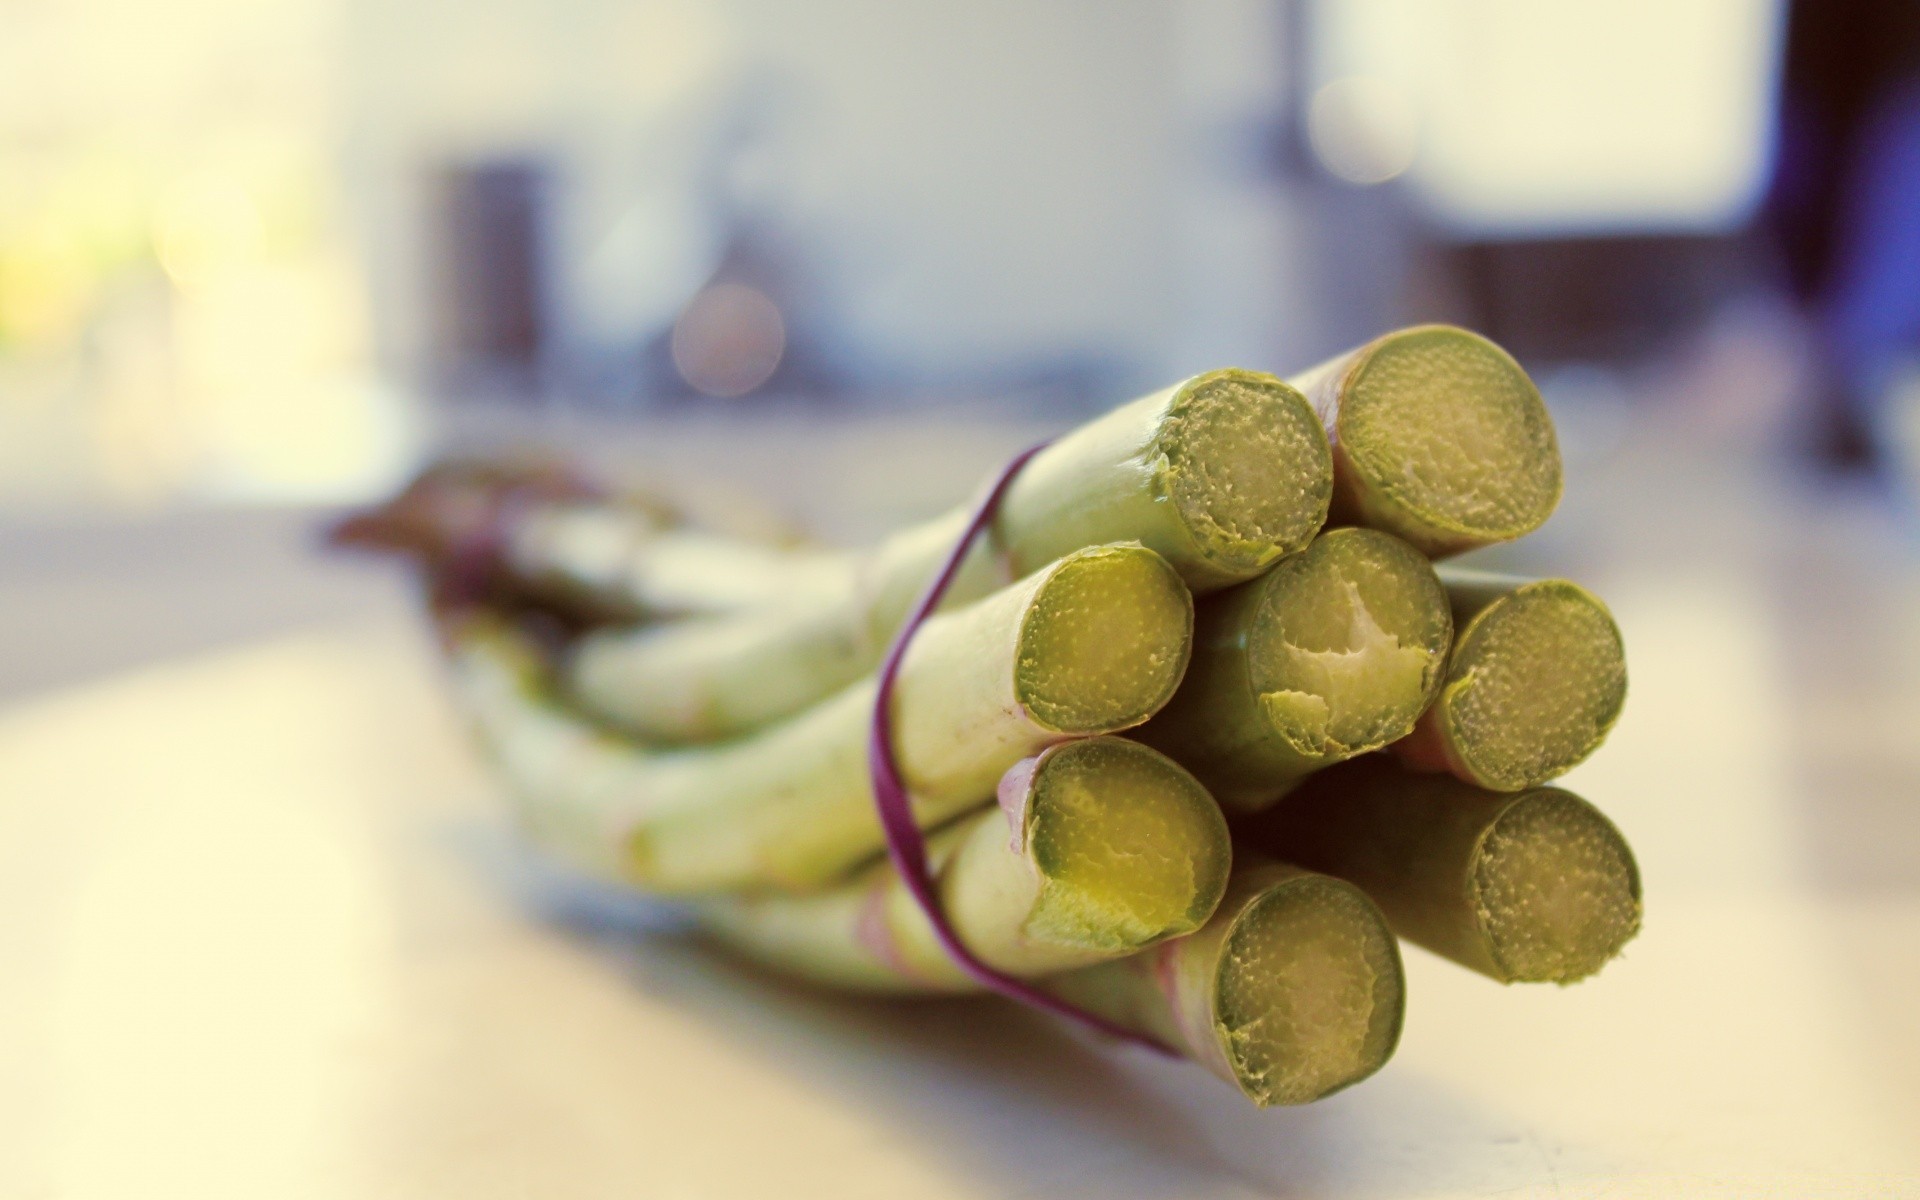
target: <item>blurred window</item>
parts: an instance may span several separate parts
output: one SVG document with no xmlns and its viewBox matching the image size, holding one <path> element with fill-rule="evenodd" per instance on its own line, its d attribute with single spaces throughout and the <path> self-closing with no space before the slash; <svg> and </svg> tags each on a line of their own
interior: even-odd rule
<svg viewBox="0 0 1920 1200">
<path fill-rule="evenodd" d="M 1478 239 L 1615 232 L 1719 232 L 1747 221 L 1766 185 L 1783 6 L 1767 0 L 1315 0 L 1311 8 L 1309 133 L 1317 157 L 1334 175 L 1362 184 L 1402 175 L 1436 223 L 1459 236 Z"/>
</svg>

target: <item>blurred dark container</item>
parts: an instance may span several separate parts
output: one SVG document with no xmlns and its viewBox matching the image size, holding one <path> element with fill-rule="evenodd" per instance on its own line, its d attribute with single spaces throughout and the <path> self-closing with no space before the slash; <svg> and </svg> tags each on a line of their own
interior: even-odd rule
<svg viewBox="0 0 1920 1200">
<path fill-rule="evenodd" d="M 441 170 L 429 198 L 429 244 L 434 247 L 431 268 L 431 359 L 438 384 L 457 393 L 477 390 L 529 393 L 538 385 L 548 337 L 545 233 L 549 203 L 549 171 L 541 164 L 524 161 L 492 161 L 449 165 Z"/>
<path fill-rule="evenodd" d="M 1626 361 L 1668 350 L 1696 333 L 1700 325 L 1728 300 L 1758 288 L 1765 279 L 1764 260 L 1755 257 L 1755 239 L 1745 235 L 1624 235 L 1455 243 L 1443 248 L 1444 261 L 1453 273 L 1466 307 L 1463 321 L 1498 341 L 1525 362 Z"/>
</svg>

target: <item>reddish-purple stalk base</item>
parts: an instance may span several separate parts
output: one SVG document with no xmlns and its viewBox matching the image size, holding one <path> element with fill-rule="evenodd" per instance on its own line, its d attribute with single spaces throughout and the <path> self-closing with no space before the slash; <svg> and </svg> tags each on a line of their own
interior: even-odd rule
<svg viewBox="0 0 1920 1200">
<path fill-rule="evenodd" d="M 325 529 L 324 542 L 331 547 L 360 547 L 386 552 L 413 552 L 429 569 L 430 603 L 439 608 L 454 609 L 482 603 L 501 570 L 510 531 L 526 510 L 542 502 L 605 502 L 608 493 L 602 486 L 568 470 L 488 486 L 478 514 L 438 517 L 436 533 L 444 544 L 432 549 L 411 545 L 393 527 L 405 527 L 404 509 L 411 502 L 433 509 L 436 487 L 458 492 L 463 484 L 434 482 L 429 472 L 398 497 L 377 508 L 348 514 Z"/>
</svg>

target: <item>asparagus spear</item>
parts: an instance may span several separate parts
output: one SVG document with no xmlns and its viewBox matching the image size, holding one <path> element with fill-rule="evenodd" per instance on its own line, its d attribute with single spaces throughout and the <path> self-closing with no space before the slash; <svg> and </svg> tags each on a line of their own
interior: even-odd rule
<svg viewBox="0 0 1920 1200">
<path fill-rule="evenodd" d="M 638 491 L 607 492 L 555 464 L 537 460 L 453 460 L 429 468 L 394 500 L 338 524 L 335 539 L 415 554 L 439 572 L 462 569 L 487 575 L 489 584 L 511 583 L 506 592 L 533 597 L 565 613 L 597 621 L 627 621 L 664 616 L 735 611 L 747 607 L 840 595 L 850 580 L 851 557 L 843 552 L 691 529 L 665 505 Z"/>
<path fill-rule="evenodd" d="M 1119 957 L 1197 929 L 1212 914 L 1225 888 L 1231 853 L 1225 821 L 1206 791 L 1178 765 L 1144 746 L 1120 738 L 1096 737 L 1056 745 L 1010 769 L 1000 787 L 1000 806 L 971 814 L 935 835 L 928 847 L 943 910 L 973 955 L 1005 974 L 1034 976 Z M 787 971 L 836 986 L 891 991 L 968 991 L 978 986 L 954 964 L 892 866 L 883 860 L 842 886 L 807 896 L 758 893 L 703 902 L 699 915 L 720 940 Z"/>
<path fill-rule="evenodd" d="M 331 527 L 335 541 L 410 553 L 437 565 L 476 536 L 488 532 L 505 497 L 512 495 L 531 503 L 608 500 L 598 487 L 578 477 L 559 461 L 530 456 L 494 459 L 457 457 L 440 461 L 425 469 L 396 496 L 373 508 L 352 513 Z M 636 528 L 664 528 L 673 521 L 666 509 L 635 500 L 627 515 Z"/>
<path fill-rule="evenodd" d="M 1319 411 L 1333 440 L 1335 472 L 1333 522 L 1362 524 L 1397 534 L 1434 558 L 1517 537 L 1537 528 L 1556 507 L 1562 491 L 1561 464 L 1553 425 L 1537 390 L 1522 369 L 1499 347 L 1474 333 L 1448 326 L 1428 325 L 1392 332 L 1308 371 L 1293 380 Z"/>
<path fill-rule="evenodd" d="M 473 617 L 449 622 L 456 672 L 483 741 L 491 750 L 536 834 L 570 852 L 580 865 L 659 893 L 692 894 L 761 885 L 804 887 L 828 882 L 882 846 L 865 754 L 875 690 L 869 679 L 784 722 L 732 743 L 675 750 L 645 749 L 571 714 L 548 697 L 546 667 L 529 641 L 495 619 Z M 1186 666 L 1191 636 L 1191 597 L 1162 558 L 1137 544 L 1084 549 L 964 609 L 934 617 L 916 635 L 898 681 L 893 711 L 896 754 L 923 825 L 936 825 L 986 801 L 1007 767 L 1059 740 L 1132 727 L 1165 703 Z"/>
<path fill-rule="evenodd" d="M 1448 776 L 1410 773 L 1383 756 L 1370 756 L 1319 775 L 1240 831 L 1248 846 L 1354 882 L 1378 902 L 1398 935 L 1502 982 L 1575 982 L 1601 969 L 1640 928 L 1641 882 L 1632 854 L 1616 828 L 1595 808 L 1570 792 L 1549 787 L 1494 794 Z"/>
<path fill-rule="evenodd" d="M 532 507 L 510 523 L 501 556 L 503 568 L 541 599 L 609 621 L 726 612 L 816 598 L 838 598 L 845 589 L 851 558 L 844 552 L 808 546 L 775 545 L 687 528 L 654 526 L 633 506 L 559 501 Z"/>
<path fill-rule="evenodd" d="M 1008 489 L 988 535 L 969 555 L 949 592 L 949 603 L 968 601 L 1086 545 L 1136 539 L 1163 556 L 1196 593 L 1252 578 L 1311 539 L 1324 521 L 1332 488 L 1331 459 L 1323 431 L 1302 396 L 1276 378 L 1247 371 L 1213 371 L 1122 407 L 1058 440 L 1028 463 Z M 582 706 L 653 741 L 701 741 L 743 734 L 790 713 L 871 670 L 965 524 L 969 511 L 962 509 L 893 536 L 864 560 L 836 594 L 783 606 L 783 611 L 717 619 L 682 628 L 606 631 L 582 640 L 569 668 L 570 688 Z"/>
<path fill-rule="evenodd" d="M 1602 742 L 1621 712 L 1626 690 L 1625 654 L 1619 631 L 1606 607 L 1590 593 L 1565 579 L 1529 580 L 1446 567 L 1441 573 L 1453 611 L 1456 633 L 1441 694 L 1410 735 L 1390 748 L 1401 761 L 1418 768 L 1449 771 L 1466 781 L 1498 791 L 1521 790 L 1555 778 L 1586 758 Z"/>
<path fill-rule="evenodd" d="M 1436 695 L 1452 630 L 1445 594 L 1430 564 L 1406 543 L 1379 531 L 1351 527 L 1326 531 L 1304 552 L 1288 557 L 1263 577 L 1208 598 L 1198 606 L 1193 664 L 1172 701 L 1138 735 L 1190 768 L 1228 810 L 1251 810 L 1268 804 L 1308 773 L 1404 737 Z"/>
<path fill-rule="evenodd" d="M 1079 1005 L 1162 1040 L 1233 1084 L 1258 1106 L 1302 1104 L 1325 1096 L 1372 1075 L 1390 1057 L 1398 1041 L 1404 1008 L 1404 983 L 1398 949 L 1378 909 L 1359 889 L 1336 879 L 1277 863 L 1237 862 L 1223 900 L 1210 921 L 1197 932 L 1127 959 L 1058 976 L 1050 987 Z"/>
<path fill-rule="evenodd" d="M 805 601 L 792 606 L 646 626 L 592 630 L 573 645 L 564 668 L 565 688 L 582 709 L 645 740 L 663 743 L 701 742 L 741 736 L 785 718 L 874 669 L 883 648 L 851 619 L 856 606 L 847 603 Z"/>
</svg>

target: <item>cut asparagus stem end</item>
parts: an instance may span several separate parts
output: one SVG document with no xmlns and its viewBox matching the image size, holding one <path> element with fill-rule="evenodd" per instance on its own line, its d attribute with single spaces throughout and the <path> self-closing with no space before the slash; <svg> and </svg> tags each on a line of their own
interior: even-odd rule
<svg viewBox="0 0 1920 1200">
<path fill-rule="evenodd" d="M 1270 723 L 1300 755 L 1332 761 L 1373 749 L 1406 734 L 1430 702 L 1439 683 L 1452 629 L 1444 592 L 1427 561 L 1404 542 L 1373 530 L 1346 528 L 1326 532 L 1305 551 L 1280 564 L 1269 577 L 1262 608 L 1248 633 L 1250 677 Z"/>
<path fill-rule="evenodd" d="M 1518 798 L 1487 831 L 1473 865 L 1473 900 L 1486 932 L 1492 959 L 1507 981 L 1573 983 L 1598 971 L 1638 932 L 1642 909 L 1637 866 L 1622 836 L 1599 811 L 1573 794 L 1549 787 Z"/>
<path fill-rule="evenodd" d="M 1048 750 L 1038 761 L 1028 795 L 1024 837 L 1041 880 L 1039 893 L 1023 932 L 1032 940 L 1126 952 L 1195 930 L 1211 916 L 1226 886 L 1231 854 L 1224 818 L 1209 794 L 1187 771 L 1156 751 L 1125 739 L 1099 738 L 1068 743 Z"/>
<path fill-rule="evenodd" d="M 1136 743 L 1104 737 L 1059 744 L 1015 766 L 1001 782 L 1001 809 L 978 809 L 935 834 L 927 845 L 942 908 L 961 940 L 983 962 L 1012 976 L 1038 977 L 1123 957 L 1196 929 L 1212 915 L 1226 887 L 1232 845 L 1224 820 L 1204 789 L 1172 762 Z M 700 906 L 701 918 L 722 940 L 783 970 L 839 986 L 901 992 L 970 990 L 978 986 L 956 964 L 890 863 L 884 860 L 832 887 L 802 895 L 764 890 L 709 899 Z M 1009 841 L 1009 816 L 1017 834 Z"/>
<path fill-rule="evenodd" d="M 1513 359 L 1491 342 L 1464 329 L 1428 325 L 1387 335 L 1362 350 L 1350 367 L 1341 394 L 1335 432 L 1344 471 L 1351 474 L 1349 489 L 1365 522 L 1401 535 L 1430 554 L 1443 554 L 1519 537 L 1541 525 L 1556 507 L 1562 491 L 1561 463 L 1553 426 L 1537 388 Z"/>
<path fill-rule="evenodd" d="M 1397 935 L 1500 982 L 1573 982 L 1599 970 L 1638 930 L 1641 910 L 1639 875 L 1624 839 L 1599 811 L 1561 788 L 1537 788 L 1516 794 L 1488 791 L 1450 775 L 1410 772 L 1386 756 L 1371 755 L 1320 773 L 1286 796 L 1273 810 L 1234 829 L 1240 845 L 1356 884 L 1380 906 Z"/>
<path fill-rule="evenodd" d="M 1303 548 L 1326 521 L 1332 486 L 1331 454 L 1324 429 L 1306 399 L 1295 388 L 1272 376 L 1244 370 L 1219 370 L 1193 378 L 1174 397 L 1156 443 L 1165 461 L 1165 486 L 1175 508 L 1206 560 L 1226 576 L 1245 579 L 1285 554 Z"/>
<path fill-rule="evenodd" d="M 1603 740 L 1621 711 L 1626 689 L 1626 663 L 1620 632 L 1603 604 L 1585 590 L 1560 579 L 1527 584 L 1487 606 L 1466 628 L 1452 657 L 1436 712 L 1450 757 L 1466 776 L 1482 786 L 1503 791 L 1522 790 L 1556 777 L 1586 758 Z"/>
<path fill-rule="evenodd" d="M 1137 725 L 1165 704 L 1184 673 L 1191 646 L 1192 599 L 1184 584 L 1162 557 L 1140 546 L 1124 544 L 1087 549 L 1064 559 L 1036 593 L 1020 626 L 1015 685 L 1018 701 L 1038 725 L 1063 732 L 1107 732 Z"/>
<path fill-rule="evenodd" d="M 1404 1006 L 1404 984 L 1397 948 L 1380 912 L 1357 887 L 1328 877 L 1301 873 L 1263 892 L 1242 910 L 1228 934 L 1215 979 L 1214 1024 L 1232 1074 L 1243 1092 L 1259 1106 L 1308 1103 L 1370 1076 L 1388 1060 L 1397 1044 Z"/>
</svg>

